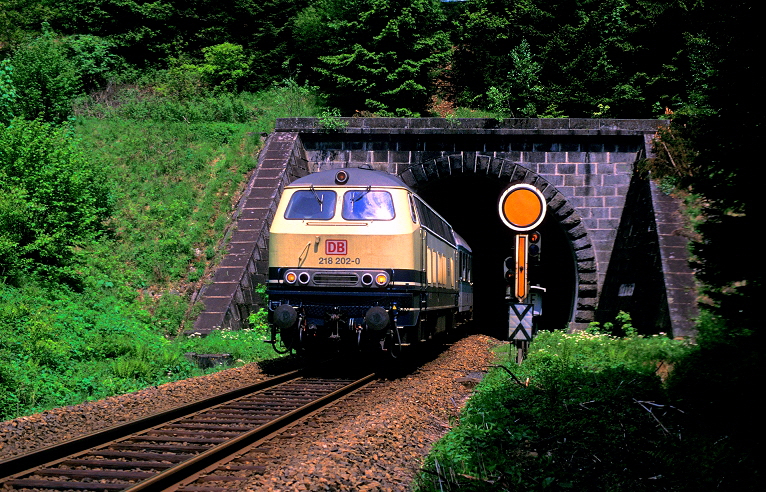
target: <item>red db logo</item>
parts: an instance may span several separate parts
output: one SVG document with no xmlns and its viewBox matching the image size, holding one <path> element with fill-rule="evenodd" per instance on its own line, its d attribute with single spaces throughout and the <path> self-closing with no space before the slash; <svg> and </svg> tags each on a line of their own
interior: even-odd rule
<svg viewBox="0 0 766 492">
<path fill-rule="evenodd" d="M 325 253 L 327 255 L 347 255 L 347 240 L 326 240 L 325 245 L 326 246 Z"/>
</svg>

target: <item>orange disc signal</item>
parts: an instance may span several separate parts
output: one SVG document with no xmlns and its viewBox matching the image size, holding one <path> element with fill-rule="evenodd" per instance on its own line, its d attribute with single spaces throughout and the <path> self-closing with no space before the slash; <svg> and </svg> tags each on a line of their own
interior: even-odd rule
<svg viewBox="0 0 766 492">
<path fill-rule="evenodd" d="M 501 194 L 498 207 L 501 220 L 505 225 L 513 230 L 520 232 L 526 232 L 538 227 L 543 220 L 547 209 L 547 204 L 541 192 L 533 186 L 528 184 L 514 184 L 509 187 Z"/>
</svg>

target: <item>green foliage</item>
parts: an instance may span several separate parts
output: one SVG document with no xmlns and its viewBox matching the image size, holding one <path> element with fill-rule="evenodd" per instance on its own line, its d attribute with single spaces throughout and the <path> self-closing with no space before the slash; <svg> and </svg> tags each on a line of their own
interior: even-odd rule
<svg viewBox="0 0 766 492">
<path fill-rule="evenodd" d="M 203 338 L 188 338 L 182 343 L 186 352 L 209 354 L 210 353 L 229 353 L 235 360 L 244 361 L 249 361 L 273 358 L 274 354 L 272 346 L 263 341 L 268 337 L 265 327 L 260 326 L 255 329 L 246 329 L 234 331 L 218 330 Z"/>
<path fill-rule="evenodd" d="M 617 336 L 623 336 L 631 338 L 638 336 L 637 330 L 631 323 L 632 320 L 629 314 L 623 311 L 620 311 L 615 319 L 617 326 L 612 322 L 605 322 L 602 327 L 599 322 L 591 322 L 586 330 L 587 333 L 594 334 L 598 334 L 600 333 Z"/>
<path fill-rule="evenodd" d="M 395 1 L 391 0 L 374 1 L 362 0 L 351 2 L 335 0 L 325 0 L 315 3 L 300 13 L 296 20 L 295 36 L 300 40 L 298 59 L 305 65 L 314 67 L 320 77 L 309 75 L 329 97 L 330 103 L 346 115 L 356 111 L 367 111 L 383 116 L 413 116 L 425 111 L 431 97 L 434 72 L 447 61 L 448 38 L 443 28 L 444 19 L 439 2 L 432 0 Z"/>
<path fill-rule="evenodd" d="M 182 355 L 186 352 L 234 354 L 239 361 L 249 362 L 275 356 L 270 346 L 263 343 L 262 315 L 254 320 L 252 331 L 214 335 L 206 339 L 176 337 L 195 310 L 188 305 L 192 291 L 219 258 L 218 247 L 231 212 L 261 145 L 260 132 L 272 131 L 275 116 L 318 115 L 322 108 L 312 89 L 290 81 L 260 93 L 200 95 L 191 100 L 165 97 L 146 88 L 118 89 L 78 103 L 76 125 L 66 126 L 16 119 L 9 127 L 0 126 L 0 186 L 0 246 L 6 283 L 0 282 L 0 419 L 122 393 L 201 373 Z M 31 244 L 34 250 L 57 256 L 42 264 L 39 257 L 18 256 L 25 251 L 17 243 L 33 231 L 37 239 L 46 228 L 25 229 L 32 219 L 64 227 L 66 231 Z M 65 273 L 72 288 L 52 281 L 51 272 Z M 75 218 L 65 218 L 67 200 L 72 201 Z M 35 206 L 38 195 L 51 201 Z M 43 275 L 26 275 L 33 266 Z M 11 266 L 20 274 L 11 278 Z M 31 215 L 44 208 L 46 214 Z"/>
<path fill-rule="evenodd" d="M 483 118 L 494 119 L 500 122 L 504 117 L 498 113 L 487 110 L 467 108 L 468 107 L 456 107 L 454 110 L 453 117 L 458 119 L 463 118 Z"/>
<path fill-rule="evenodd" d="M 17 280 L 25 274 L 34 272 L 56 278 L 66 276 L 74 247 L 81 247 L 96 239 L 104 231 L 103 222 L 111 211 L 112 203 L 111 194 L 100 170 L 86 159 L 81 148 L 68 127 L 41 122 L 16 119 L 8 126 L 0 126 L 0 238 L 0 273 L 3 277 Z"/>
<path fill-rule="evenodd" d="M 161 66 L 170 58 L 181 58 L 196 56 L 206 47 L 228 44 L 241 46 L 246 54 L 246 59 L 253 62 L 252 69 L 241 82 L 248 90 L 260 90 L 292 74 L 286 71 L 293 53 L 293 39 L 289 34 L 292 19 L 308 2 L 304 0 L 239 0 L 235 2 L 219 2 L 211 0 L 197 0 L 186 2 L 122 0 L 73 0 L 57 6 L 57 13 L 51 21 L 62 32 L 69 34 L 90 34 L 106 40 L 116 47 L 115 53 L 132 65 L 142 67 Z"/>
<path fill-rule="evenodd" d="M 82 93 L 82 86 L 78 70 L 73 60 L 68 57 L 65 46 L 55 38 L 50 30 L 44 29 L 43 35 L 19 47 L 14 52 L 10 62 L 14 69 L 11 75 L 18 94 L 19 114 L 29 119 L 40 118 L 45 121 L 57 123 L 65 121 L 71 114 L 73 100 Z"/>
<path fill-rule="evenodd" d="M 539 105 L 545 90 L 540 84 L 541 64 L 534 60 L 530 45 L 526 39 L 522 39 L 521 43 L 510 51 L 510 57 L 512 64 L 507 78 L 501 87 L 491 86 L 486 95 L 490 110 L 512 117 L 537 117 Z"/>
<path fill-rule="evenodd" d="M 204 77 L 212 86 L 224 91 L 235 91 L 242 85 L 242 81 L 249 71 L 250 63 L 245 54 L 242 46 L 229 43 L 223 43 L 212 46 L 203 48 L 204 63 L 198 68 Z"/>
<path fill-rule="evenodd" d="M 247 123 L 252 133 L 270 132 L 274 126 L 276 118 L 303 116 L 319 116 L 323 106 L 323 100 L 319 96 L 315 87 L 300 85 L 290 78 L 257 93 L 206 93 L 199 72 L 183 67 L 188 65 L 178 62 L 176 66 L 159 75 L 158 84 L 140 89 L 134 86 L 124 86 L 116 90 L 105 99 L 101 94 L 79 101 L 75 109 L 75 115 L 100 119 L 121 119 L 133 121 L 157 121 L 209 125 L 222 129 L 221 123 Z"/>
<path fill-rule="evenodd" d="M 183 325 L 184 319 L 189 306 L 189 300 L 177 292 L 164 292 L 159 298 L 154 309 L 153 317 L 157 332 L 165 336 L 175 336 Z"/>
<path fill-rule="evenodd" d="M 119 392 L 136 390 L 147 384 L 155 384 L 167 380 L 169 373 L 191 375 L 191 368 L 178 358 L 157 357 L 169 347 L 168 342 L 157 336 L 141 320 L 145 315 L 132 306 L 110 295 L 108 290 L 75 292 L 63 287 L 50 286 L 40 287 L 29 284 L 22 288 L 0 284 L 0 418 L 4 419 L 53 407 L 78 403 L 91 398 L 102 398 Z M 125 372 L 124 367 L 131 364 L 130 359 L 152 363 L 152 375 Z"/>
<path fill-rule="evenodd" d="M 159 57 L 172 53 L 177 34 L 171 27 L 175 24 L 174 20 L 175 9 L 172 2 L 165 1 L 145 2 L 141 0 L 71 0 L 57 6 L 57 15 L 51 20 L 60 32 L 76 34 L 89 34 L 107 40 L 118 48 L 118 54 L 130 62 L 140 65 L 157 61 Z"/>
<path fill-rule="evenodd" d="M 0 58 L 4 50 L 17 46 L 33 35 L 39 34 L 39 30 L 42 22 L 54 16 L 57 9 L 55 3 L 44 0 L 0 0 Z"/>
<path fill-rule="evenodd" d="M 115 76 L 117 70 L 123 63 L 122 59 L 114 53 L 115 47 L 113 43 L 97 36 L 81 34 L 65 37 L 62 41 L 68 52 L 68 58 L 73 62 L 83 86 L 83 90 L 87 92 L 99 89 L 107 84 L 110 78 Z"/>
<path fill-rule="evenodd" d="M 8 125 L 15 115 L 18 95 L 12 80 L 11 75 L 13 71 L 13 67 L 8 60 L 0 60 L 0 125 Z"/>
<path fill-rule="evenodd" d="M 689 79 L 687 103 L 676 114 L 669 111 L 672 122 L 669 128 L 658 133 L 654 146 L 655 156 L 646 162 L 645 168 L 687 197 L 689 221 L 695 228 L 691 250 L 695 276 L 701 283 L 701 307 L 714 322 L 700 324 L 700 344 L 737 336 L 753 337 L 760 333 L 761 314 L 754 300 L 764 296 L 763 268 L 755 268 L 749 259 L 760 257 L 755 241 L 746 241 L 736 247 L 736 253 L 732 254 L 731 231 L 758 230 L 761 221 L 754 202 L 758 194 L 749 164 L 751 146 L 761 133 L 760 106 L 753 103 L 753 96 L 761 91 L 765 76 L 753 61 L 762 55 L 762 33 L 751 30 L 742 30 L 739 19 L 751 12 L 747 2 L 735 1 L 723 11 L 714 4 L 700 4 L 691 12 L 695 29 L 686 36 L 688 62 L 692 68 Z M 739 76 L 730 76 L 736 70 Z"/>
<path fill-rule="evenodd" d="M 335 130 L 347 127 L 347 123 L 339 119 L 341 116 L 339 109 L 324 110 L 319 116 L 319 122 L 322 128 L 328 130 Z"/>
<path fill-rule="evenodd" d="M 318 88 L 307 84 L 299 85 L 294 79 L 286 79 L 280 83 L 276 83 L 270 88 L 256 94 L 259 107 L 263 108 L 264 113 L 257 123 L 256 130 L 262 132 L 272 131 L 276 118 L 284 118 L 300 116 L 313 116 L 318 117 L 325 111 L 323 98 L 318 95 Z"/>
<path fill-rule="evenodd" d="M 521 366 L 511 364 L 489 372 L 461 413 L 459 425 L 435 445 L 418 482 L 420 490 L 530 490 L 547 489 L 602 490 L 707 490 L 716 487 L 750 491 L 758 479 L 751 476 L 755 460 L 748 458 L 747 450 L 697 434 L 696 422 L 687 401 L 679 400 L 665 389 L 654 372 L 659 360 L 668 365 L 687 359 L 697 350 L 680 342 L 658 336 L 621 339 L 585 333 L 541 332 L 533 342 L 528 357 Z"/>
<path fill-rule="evenodd" d="M 191 101 L 200 97 L 204 97 L 204 86 L 202 74 L 196 65 L 190 63 L 184 58 L 169 57 L 168 62 L 169 68 L 160 75 L 154 89 L 159 95 L 164 96 L 175 102 L 182 103 Z M 129 101 L 135 100 L 137 102 L 150 96 L 138 93 L 130 94 L 120 93 L 121 98 L 127 97 Z"/>
<path fill-rule="evenodd" d="M 108 119 L 97 121 L 87 121 L 79 128 L 92 156 L 113 171 L 112 187 L 119 204 L 111 221 L 118 242 L 113 252 L 134 268 L 145 285 L 179 280 L 187 274 L 191 262 L 202 256 L 207 248 L 215 245 L 223 230 L 224 223 L 215 220 L 229 211 L 240 184 L 255 162 L 253 156 L 259 143 L 251 136 L 249 127 L 241 124 L 148 122 Z"/>
<path fill-rule="evenodd" d="M 743 486 L 737 490 L 759 490 L 758 482 L 763 480 L 757 460 L 759 443 L 753 440 L 753 436 L 763 434 L 764 428 L 758 391 L 753 391 L 753 376 L 766 370 L 762 349 L 755 336 L 741 336 L 733 337 L 721 332 L 719 337 L 703 340 L 689 355 L 678 362 L 668 382 L 671 395 L 688 414 L 689 424 L 687 434 L 697 441 L 699 448 L 693 455 L 703 468 L 710 468 L 712 473 L 728 479 L 733 475 L 739 475 L 743 483 L 750 484 L 753 488 Z M 710 336 L 712 331 L 722 327 L 714 320 L 709 319 L 709 313 L 704 313 L 700 332 Z M 733 407 L 736 416 L 728 420 L 719 417 Z M 703 325 L 710 323 L 718 324 L 717 328 Z M 702 486 L 697 490 L 714 488 Z M 691 475 L 691 464 L 686 466 Z"/>
<path fill-rule="evenodd" d="M 522 117 L 551 114 L 546 108 L 554 108 L 562 114 L 589 118 L 599 104 L 610 106 L 613 117 L 651 116 L 650 102 L 656 102 L 662 108 L 676 103 L 684 90 L 682 72 L 688 68 L 683 52 L 687 7 L 677 2 L 660 3 L 640 0 L 580 1 L 570 0 L 471 0 L 457 10 L 451 35 L 455 48 L 451 73 L 459 105 L 493 108 Z M 665 33 L 661 40 L 653 36 L 657 32 Z"/>
<path fill-rule="evenodd" d="M 236 93 L 241 89 L 249 72 L 252 60 L 248 59 L 242 46 L 229 43 L 223 43 L 201 49 L 205 60 L 200 65 L 189 61 L 184 57 L 178 58 L 172 57 L 168 59 L 170 66 L 162 84 L 158 89 L 161 94 L 170 96 L 177 100 L 183 100 L 192 97 L 204 95 L 204 88 L 210 88 L 219 93 Z"/>
<path fill-rule="evenodd" d="M 147 386 L 202 374 L 183 354 L 188 353 L 232 353 L 239 364 L 257 361 L 274 356 L 271 347 L 263 342 L 266 324 L 256 324 L 252 330 L 216 333 L 206 338 L 180 337 L 170 342 L 157 331 L 157 322 L 167 318 L 168 313 L 177 313 L 175 306 L 187 304 L 173 300 L 162 301 L 153 317 L 138 307 L 133 299 L 123 300 L 113 295 L 116 288 L 107 282 L 93 282 L 78 293 L 64 287 L 26 285 L 23 289 L 0 283 L 0 420 L 33 413 L 54 407 L 68 405 L 141 389 Z"/>
</svg>

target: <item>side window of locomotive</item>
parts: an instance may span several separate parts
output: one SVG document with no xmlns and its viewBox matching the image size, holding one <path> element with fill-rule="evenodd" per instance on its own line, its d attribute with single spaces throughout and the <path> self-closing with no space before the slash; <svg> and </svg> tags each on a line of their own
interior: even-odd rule
<svg viewBox="0 0 766 492">
<path fill-rule="evenodd" d="M 342 210 L 342 218 L 348 220 L 392 220 L 395 216 L 394 206 L 392 197 L 390 193 L 386 191 L 354 190 L 356 191 L 348 191 L 344 194 Z"/>
<path fill-rule="evenodd" d="M 321 191 L 320 190 L 299 190 L 293 194 L 287 206 L 285 214 L 285 218 L 291 220 L 329 220 L 334 216 L 336 200 L 336 192 L 327 190 Z"/>
<path fill-rule="evenodd" d="M 454 236 L 451 227 L 423 202 L 421 201 L 417 201 L 418 213 L 421 219 L 421 224 L 429 229 L 436 234 L 440 236 L 444 239 L 454 243 Z"/>
<path fill-rule="evenodd" d="M 418 214 L 420 218 L 421 224 L 427 228 L 433 230 L 432 218 L 429 210 L 427 206 L 423 202 L 418 200 L 416 203 L 418 211 Z"/>
<path fill-rule="evenodd" d="M 414 197 L 410 194 L 409 197 L 410 212 L 411 218 L 413 223 L 417 224 L 416 206 Z"/>
</svg>

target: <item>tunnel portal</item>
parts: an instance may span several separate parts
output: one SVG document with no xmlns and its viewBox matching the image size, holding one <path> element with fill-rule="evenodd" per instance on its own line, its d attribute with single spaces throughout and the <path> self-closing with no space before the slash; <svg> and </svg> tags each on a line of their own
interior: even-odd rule
<svg viewBox="0 0 766 492">
<path fill-rule="evenodd" d="M 666 332 L 676 336 L 693 337 L 694 306 L 693 278 L 685 262 L 685 241 L 679 235 L 677 204 L 640 175 L 635 165 L 651 151 L 651 139 L 663 120 L 534 119 L 342 118 L 331 128 L 325 128 L 317 118 L 277 119 L 276 131 L 268 137 L 257 168 L 238 207 L 236 227 L 228 237 L 228 250 L 212 282 L 199 293 L 205 307 L 192 330 L 203 334 L 219 327 L 241 327 L 260 301 L 252 291 L 255 284 L 264 282 L 268 257 L 268 229 L 283 188 L 299 176 L 326 169 L 367 166 L 398 175 L 440 213 L 473 248 L 475 259 L 475 316 L 488 327 L 504 326 L 502 263 L 513 235 L 501 222 L 496 210 L 500 191 L 512 181 L 533 185 L 545 195 L 549 209 L 540 231 L 543 238 L 540 282 L 546 289 L 543 329 L 581 329 L 593 321 L 609 321 L 620 309 L 629 312 L 642 333 Z"/>
</svg>

